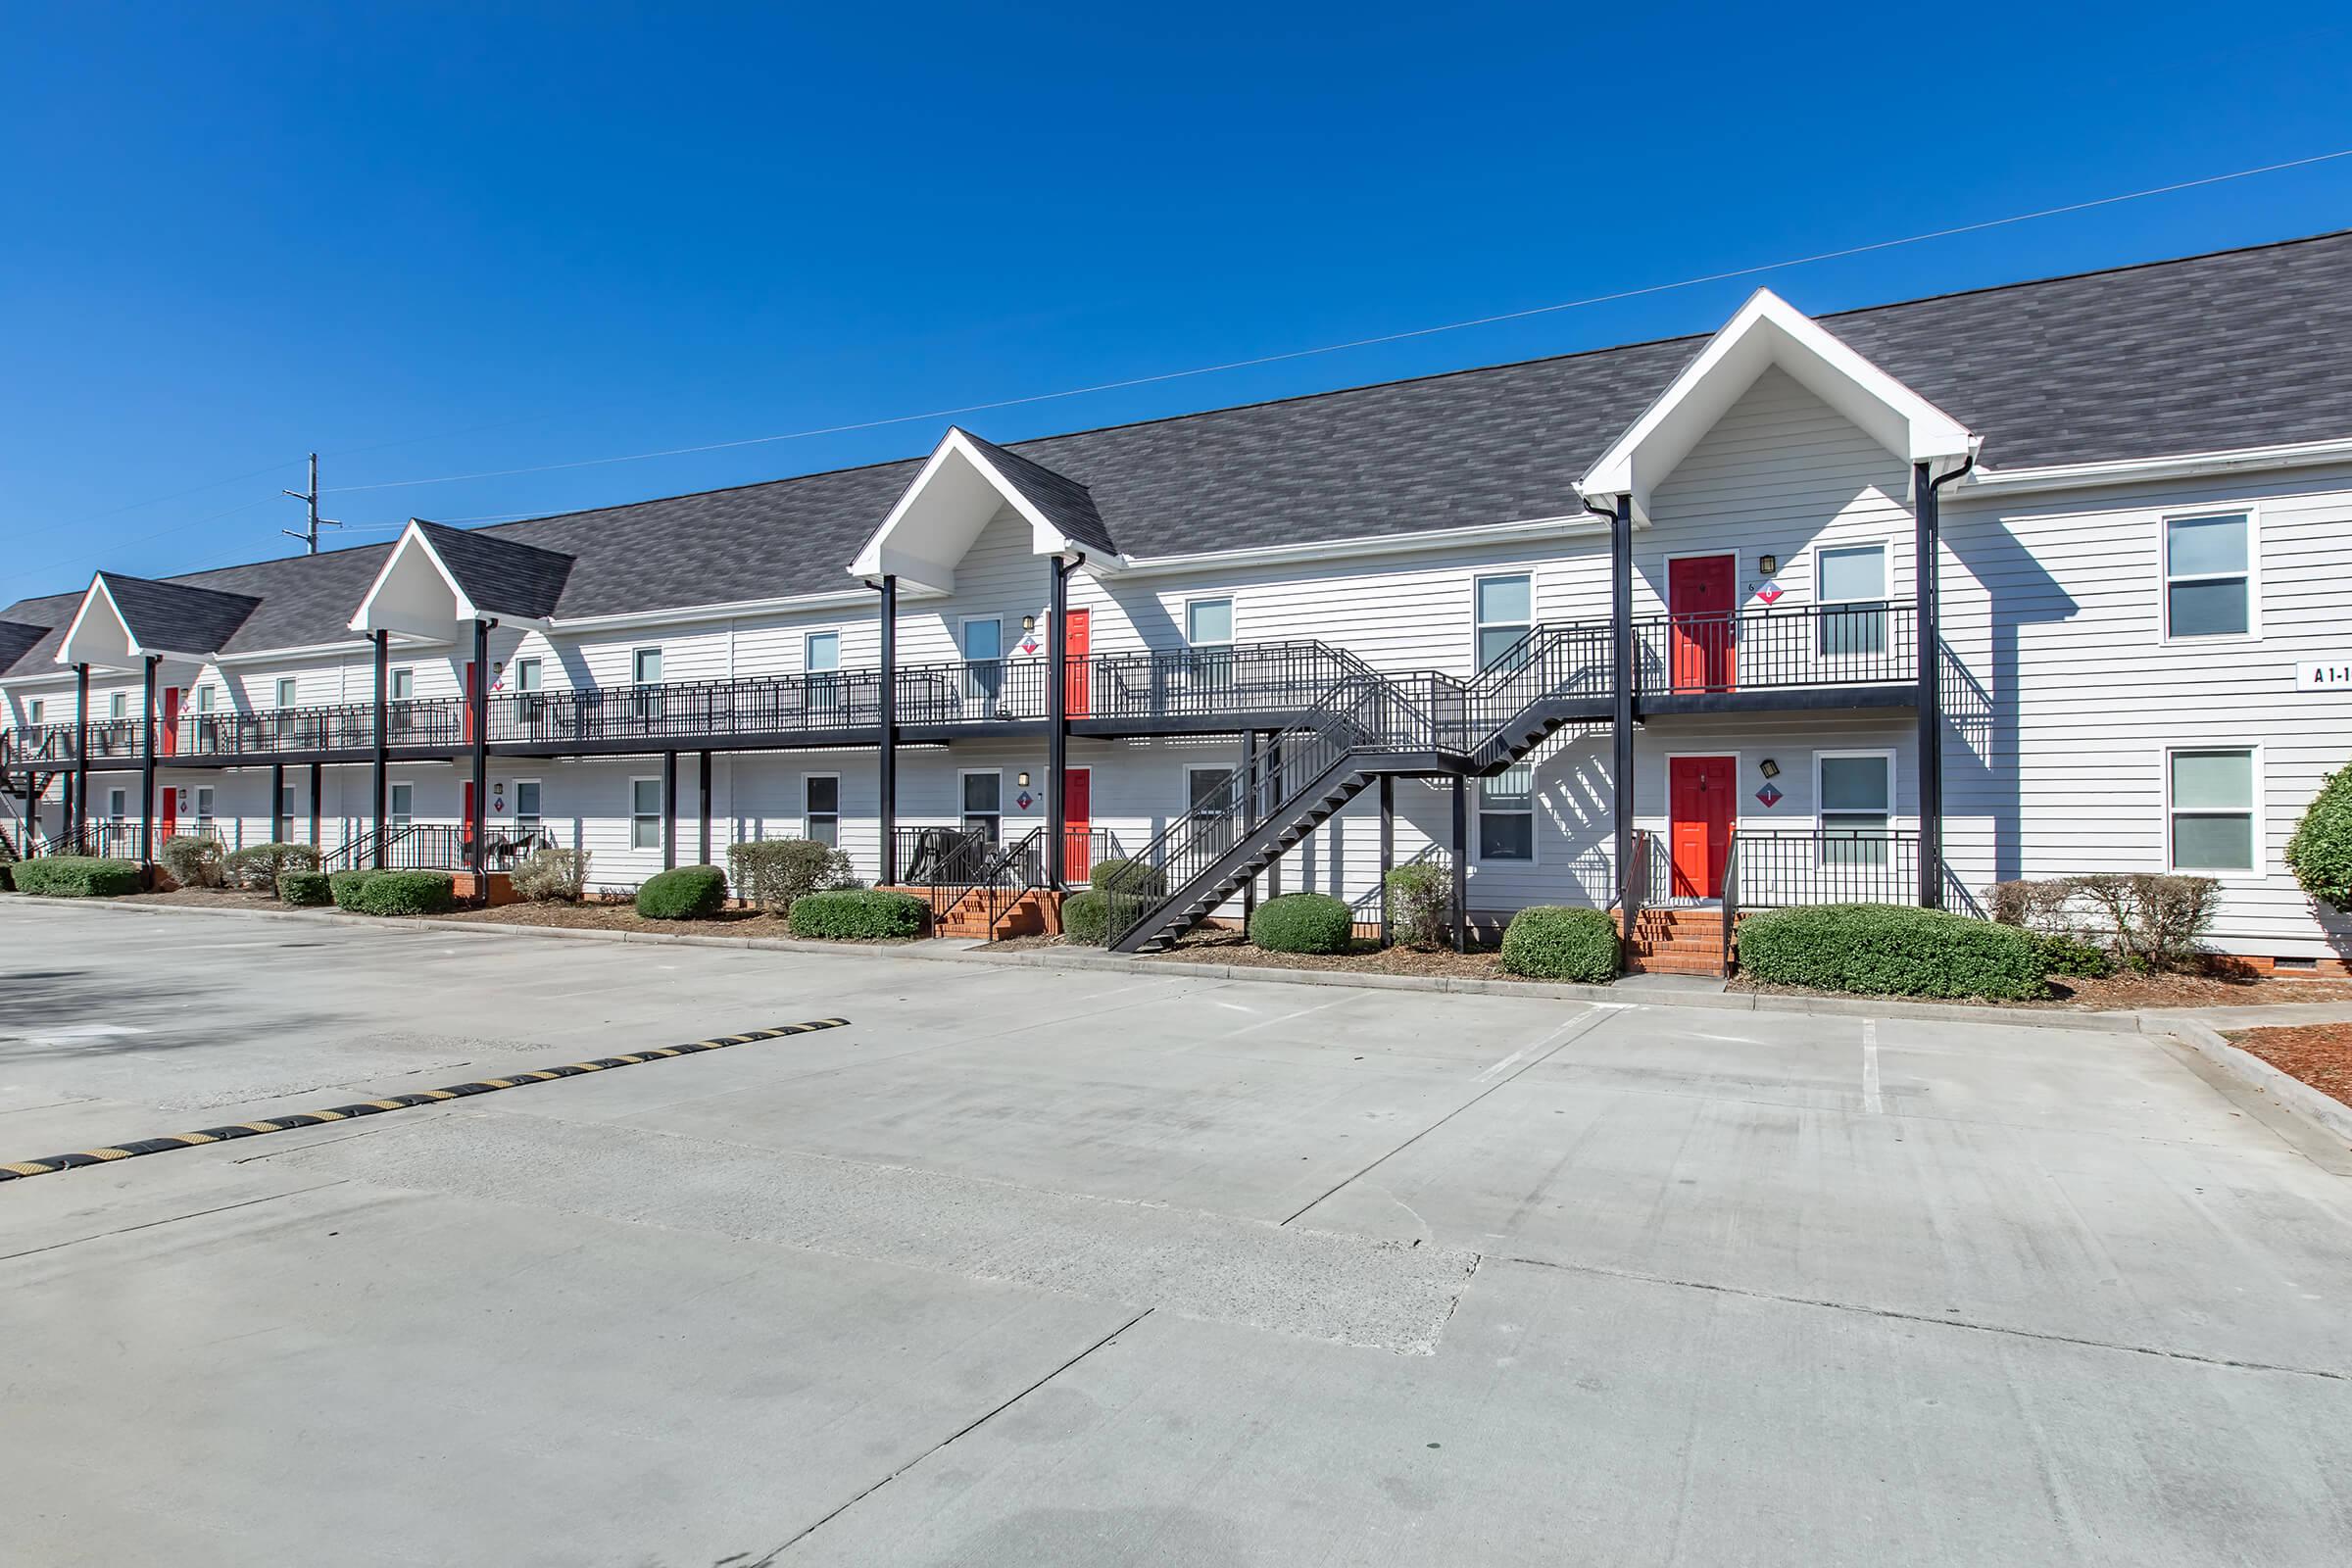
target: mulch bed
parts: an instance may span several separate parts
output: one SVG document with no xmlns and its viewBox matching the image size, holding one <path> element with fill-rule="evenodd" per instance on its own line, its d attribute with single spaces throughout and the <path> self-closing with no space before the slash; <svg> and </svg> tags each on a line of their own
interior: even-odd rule
<svg viewBox="0 0 2352 1568">
<path fill-rule="evenodd" d="M 276 908 L 282 906 L 273 895 L 241 890 L 177 888 L 167 891 L 126 894 L 105 902 L 131 905 L 189 905 L 243 908 Z"/>
<path fill-rule="evenodd" d="M 1447 949 L 1423 954 L 1400 946 L 1382 951 L 1375 942 L 1359 942 L 1349 953 L 1331 955 L 1272 953 L 1253 947 L 1240 931 L 1211 930 L 1190 934 L 1164 953 L 1144 956 L 1154 960 L 1470 979 L 1519 980 L 1501 969 L 1497 954 L 1481 951 L 1458 955 Z M 1054 937 L 1023 937 L 990 944 L 990 952 L 1021 951 L 1063 945 L 1062 939 Z"/>
<path fill-rule="evenodd" d="M 2230 1033 L 2225 1036 L 2233 1044 L 2337 1101 L 2352 1106 L 2352 1023 L 2327 1023 L 2321 1024 L 2267 1027 Z"/>
<path fill-rule="evenodd" d="M 518 903 L 484 908 L 466 908 L 432 918 L 461 923 L 490 923 L 755 938 L 789 938 L 791 934 L 786 915 L 746 908 L 730 908 L 711 918 L 687 920 L 652 920 L 639 915 L 627 902 L 589 902 L 576 905 Z M 888 942 L 855 944 L 861 947 L 896 945 Z"/>
<path fill-rule="evenodd" d="M 2001 1008 L 2068 1008 L 2080 1010 L 2122 1010 L 2169 1007 L 2266 1005 L 2284 1004 L 2340 1004 L 2352 1002 L 2352 982 L 2195 974 L 2121 975 L 2100 979 L 2050 976 L 2051 999 L 2038 1002 L 2014 1002 L 1952 998 L 1954 1004 Z M 1730 991 L 1790 996 L 1846 995 L 1760 982 L 1741 974 L 1728 982 Z"/>
</svg>

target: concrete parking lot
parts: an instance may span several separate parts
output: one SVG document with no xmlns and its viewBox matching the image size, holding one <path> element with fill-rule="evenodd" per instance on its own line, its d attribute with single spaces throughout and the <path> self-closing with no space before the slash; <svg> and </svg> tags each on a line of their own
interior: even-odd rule
<svg viewBox="0 0 2352 1568">
<path fill-rule="evenodd" d="M 1020 969 L 921 959 L 568 942 L 452 929 L 0 904 L 0 1159 L 24 1158 L 831 1014 L 852 1027 L 0 1186 L 0 1561 L 30 1564 L 2342 1564 L 2352 1544 L 2352 1174 L 2340 1148 L 2212 1081 L 2187 1054 L 2143 1036 Z"/>
</svg>

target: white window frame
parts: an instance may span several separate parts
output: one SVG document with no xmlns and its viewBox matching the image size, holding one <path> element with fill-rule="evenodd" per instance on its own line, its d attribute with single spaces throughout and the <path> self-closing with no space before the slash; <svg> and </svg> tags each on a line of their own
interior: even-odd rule
<svg viewBox="0 0 2352 1568">
<path fill-rule="evenodd" d="M 532 830 L 545 824 L 544 779 L 537 777 L 529 777 L 511 780 L 514 791 L 514 821 L 516 832 Z M 530 827 L 526 829 L 526 816 L 521 808 L 521 789 L 527 785 L 539 791 L 539 811 L 527 814 Z"/>
<path fill-rule="evenodd" d="M 194 686 L 192 696 L 192 712 L 198 715 L 210 715 L 217 711 L 218 687 L 210 681 Z"/>
<path fill-rule="evenodd" d="M 2166 510 L 2157 516 L 2155 544 L 2159 572 L 2157 609 L 2161 645 L 2196 648 L 2256 642 L 2262 637 L 2261 603 L 2261 518 L 2258 504 L 2222 502 L 2209 506 Z M 2237 574 L 2192 574 L 2175 579 L 2169 560 L 2170 530 L 2172 522 L 2242 514 L 2246 527 L 2246 562 L 2247 630 L 2242 633 L 2188 634 L 2176 637 L 2171 628 L 2170 590 L 2176 580 L 2188 582 L 2225 580 Z M 2169 810 L 2169 771 L 2167 777 L 2167 806 Z"/>
<path fill-rule="evenodd" d="M 841 775 L 836 772 L 810 772 L 802 774 L 801 826 L 803 839 L 816 840 L 810 825 L 820 816 L 830 815 L 833 826 L 832 848 L 841 848 L 842 808 Z M 812 810 L 809 785 L 816 780 L 830 780 L 834 786 L 834 809 L 828 814 Z"/>
<path fill-rule="evenodd" d="M 805 629 L 802 635 L 803 673 L 812 674 L 828 674 L 841 672 L 845 639 L 843 631 L 839 626 L 821 626 Z M 812 643 L 821 636 L 833 638 L 834 662 L 830 666 L 820 667 L 812 662 Z"/>
<path fill-rule="evenodd" d="M 26 727 L 36 727 L 44 724 L 45 707 L 45 700 L 36 698 L 26 700 Z"/>
<path fill-rule="evenodd" d="M 270 838 L 272 842 L 294 842 L 294 831 L 296 816 L 295 807 L 297 796 L 295 783 L 287 782 L 278 790 L 271 821 Z M 278 831 L 281 826 L 284 830 L 282 836 Z"/>
<path fill-rule="evenodd" d="M 114 721 L 126 720 L 129 716 L 127 710 L 128 693 L 118 691 L 108 694 L 108 719 Z"/>
<path fill-rule="evenodd" d="M 1483 794 L 1485 779 L 1475 777 L 1464 780 L 1469 806 L 1469 831 L 1472 864 L 1513 868 L 1537 866 L 1541 860 L 1540 794 L 1533 753 L 1513 766 L 1524 765 L 1529 769 L 1528 807 L 1525 812 L 1497 810 L 1496 815 L 1525 815 L 1530 820 L 1529 853 L 1525 858 L 1508 857 L 1491 858 L 1484 853 L 1482 823 L 1486 809 Z"/>
<path fill-rule="evenodd" d="M 1186 597 L 1183 601 L 1183 628 L 1186 646 L 1195 649 L 1214 649 L 1229 648 L 1239 641 L 1238 596 L 1230 593 L 1211 593 Z M 1193 638 L 1192 618 L 1195 606 L 1220 604 L 1227 606 L 1228 634 L 1222 642 L 1199 642 Z"/>
<path fill-rule="evenodd" d="M 628 796 L 629 849 L 631 853 L 663 851 L 671 826 L 668 820 L 668 804 L 660 775 L 633 776 L 628 779 Z M 641 811 L 638 807 L 638 790 L 641 783 L 654 785 L 657 805 L 652 814 Z M 655 823 L 655 841 L 650 844 L 639 844 L 637 824 L 648 819 Z"/>
<path fill-rule="evenodd" d="M 127 820 L 127 789 L 121 787 L 114 787 L 109 789 L 107 796 L 107 820 L 117 822 Z"/>
<path fill-rule="evenodd" d="M 997 781 L 998 808 L 995 814 L 996 834 L 991 844 L 1003 847 L 1007 805 L 1004 785 L 1004 769 L 1000 767 L 957 768 L 956 779 L 956 815 L 957 829 L 967 829 L 967 817 L 991 814 L 971 812 L 966 806 L 965 780 L 973 776 L 993 776 Z"/>
<path fill-rule="evenodd" d="M 1812 643 L 1815 658 L 1828 661 L 1884 659 L 1896 655 L 1894 612 L 1899 600 L 1897 584 L 1897 541 L 1889 535 L 1815 539 L 1807 548 L 1808 587 L 1817 614 Z M 1882 598 L 1831 598 L 1824 593 L 1824 553 L 1848 552 L 1874 548 L 1883 553 L 1886 592 Z M 1837 606 L 1881 605 L 1880 647 L 1872 650 L 1822 651 L 1823 638 L 1831 622 L 1817 612 Z"/>
<path fill-rule="evenodd" d="M 1824 818 L 1822 786 L 1823 762 L 1829 760 L 1846 760 L 1866 758 L 1883 759 L 1886 765 L 1887 801 L 1886 831 L 1898 831 L 1901 819 L 1895 807 L 1899 797 L 1898 778 L 1898 753 L 1892 748 L 1817 749 L 1813 754 L 1812 770 L 1812 815 L 1816 829 L 1826 830 L 1836 826 Z M 1719 752 L 1703 755 L 1726 755 Z"/>
<path fill-rule="evenodd" d="M 959 617 L 956 640 L 957 658 L 965 667 L 962 682 L 962 697 L 968 703 L 1001 703 L 1004 698 L 1006 664 L 1004 615 L 986 614 Z M 977 661 L 970 653 L 969 628 L 979 623 L 991 623 L 997 627 L 998 655 Z M 979 665 L 990 666 L 986 676 L 976 672 Z"/>
<path fill-rule="evenodd" d="M 192 786 L 192 819 L 199 828 L 215 825 L 217 821 L 217 786 L 207 785 Z"/>
<path fill-rule="evenodd" d="M 1482 647 L 1485 632 L 1490 628 L 1517 627 L 1522 638 L 1531 633 L 1539 621 L 1537 614 L 1538 573 L 1531 567 L 1526 569 L 1490 571 L 1473 574 L 1470 586 L 1471 654 L 1470 666 L 1473 677 L 1490 667 L 1483 656 Z M 1528 619 L 1524 623 L 1508 621 L 1485 622 L 1481 617 L 1481 590 L 1487 582 L 1524 578 L 1528 586 Z"/>
<path fill-rule="evenodd" d="M 514 689 L 517 695 L 532 695 L 544 692 L 544 660 L 542 656 L 517 657 L 511 665 L 514 676 Z"/>
<path fill-rule="evenodd" d="M 413 780 L 387 780 L 385 818 L 384 827 L 406 827 L 415 821 L 415 788 Z M 399 805 L 405 790 L 408 804 L 405 808 Z"/>
<path fill-rule="evenodd" d="M 388 702 L 415 702 L 415 665 L 397 665 L 388 667 L 387 672 L 386 690 Z"/>
<path fill-rule="evenodd" d="M 2265 749 L 2262 744 L 2233 739 L 2208 742 L 2183 742 L 2165 746 L 2163 754 L 2160 789 L 2162 848 L 2160 860 L 2168 872 L 2208 877 L 2230 883 L 2260 883 L 2268 878 L 2268 840 L 2265 808 Z M 2214 753 L 2241 751 L 2250 755 L 2251 842 L 2254 863 L 2251 868 L 2217 868 L 2180 865 L 2175 858 L 2173 825 L 2178 812 L 2173 804 L 2173 769 L 2175 757 L 2181 753 Z M 2237 815 L 2235 811 L 2190 808 L 2186 815 Z"/>
<path fill-rule="evenodd" d="M 665 670 L 664 650 L 662 644 L 632 646 L 630 650 L 629 684 L 635 687 L 657 686 L 663 683 Z M 655 663 L 655 672 L 650 680 L 643 673 L 645 660 L 650 656 Z"/>
</svg>

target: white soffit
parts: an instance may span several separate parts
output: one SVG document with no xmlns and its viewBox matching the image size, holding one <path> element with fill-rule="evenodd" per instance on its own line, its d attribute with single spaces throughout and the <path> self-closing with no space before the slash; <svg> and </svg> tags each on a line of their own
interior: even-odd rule
<svg viewBox="0 0 2352 1568">
<path fill-rule="evenodd" d="M 1768 368 L 1776 366 L 1903 462 L 1954 466 L 1975 453 L 1980 438 L 1769 290 L 1759 289 L 1579 481 L 1578 490 L 1596 505 L 1631 495 L 1635 518 L 1645 525 L 1651 494 Z"/>
<path fill-rule="evenodd" d="M 1089 553 L 1073 543 L 993 466 L 965 432 L 953 426 L 853 564 L 851 574 L 869 579 L 893 574 L 905 584 L 945 594 L 954 592 L 956 565 L 992 518 L 1008 505 L 1031 525 L 1034 554 L 1045 556 Z"/>
<path fill-rule="evenodd" d="M 479 612 L 413 518 L 376 575 L 349 625 L 354 632 L 370 633 L 381 630 L 434 640 L 450 639 L 457 624 L 482 617 Z"/>
<path fill-rule="evenodd" d="M 141 670 L 147 651 L 139 646 L 101 575 L 94 576 L 55 656 L 55 662 L 67 665 L 86 663 L 94 668 L 116 671 Z"/>
</svg>

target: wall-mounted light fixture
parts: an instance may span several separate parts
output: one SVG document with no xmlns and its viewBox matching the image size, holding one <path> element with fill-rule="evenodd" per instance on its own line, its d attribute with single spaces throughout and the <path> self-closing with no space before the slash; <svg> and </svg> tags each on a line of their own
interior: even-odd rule
<svg viewBox="0 0 2352 1568">
<path fill-rule="evenodd" d="M 1018 787 L 1027 788 L 1030 784 L 1032 775 L 1027 771 L 1020 771 L 1017 776 Z"/>
<path fill-rule="evenodd" d="M 1035 630 L 1036 618 L 1034 614 L 1025 614 L 1022 618 L 1022 629 L 1026 632 Z"/>
<path fill-rule="evenodd" d="M 1782 770 L 1776 760 L 1769 757 L 1760 760 L 1759 768 L 1762 775 L 1768 779 L 1777 777 Z"/>
<path fill-rule="evenodd" d="M 1759 558 L 1759 570 L 1763 575 L 1770 576 L 1777 572 L 1778 559 L 1776 555 L 1764 555 Z"/>
</svg>

